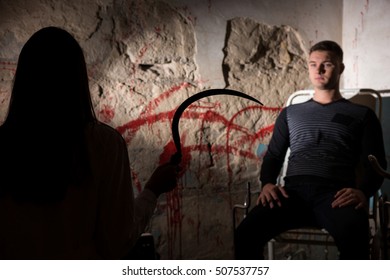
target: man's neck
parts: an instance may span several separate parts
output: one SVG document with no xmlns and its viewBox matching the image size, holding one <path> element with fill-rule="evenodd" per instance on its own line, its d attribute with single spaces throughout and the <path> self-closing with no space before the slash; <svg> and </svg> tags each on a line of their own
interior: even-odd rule
<svg viewBox="0 0 390 280">
<path fill-rule="evenodd" d="M 323 104 L 327 104 L 343 98 L 339 90 L 340 89 L 333 89 L 329 90 L 325 89 L 315 89 L 313 100 L 319 103 Z"/>
</svg>

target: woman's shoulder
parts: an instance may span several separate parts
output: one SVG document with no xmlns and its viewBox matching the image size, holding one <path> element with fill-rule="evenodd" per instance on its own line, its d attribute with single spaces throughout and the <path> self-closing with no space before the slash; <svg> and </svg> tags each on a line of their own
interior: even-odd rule
<svg viewBox="0 0 390 280">
<path fill-rule="evenodd" d="M 121 134 L 118 131 L 112 127 L 104 123 L 97 121 L 98 122 L 91 123 L 88 125 L 86 130 L 88 142 L 97 142 L 98 144 L 105 145 L 115 146 L 120 145 L 125 145 L 125 141 Z"/>
</svg>

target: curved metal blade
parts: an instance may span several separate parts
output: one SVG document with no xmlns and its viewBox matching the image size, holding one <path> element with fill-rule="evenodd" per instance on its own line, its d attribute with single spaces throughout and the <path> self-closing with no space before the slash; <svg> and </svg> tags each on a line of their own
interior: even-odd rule
<svg viewBox="0 0 390 280">
<path fill-rule="evenodd" d="M 377 159 L 374 155 L 368 155 L 369 162 L 370 162 L 373 168 L 378 174 L 387 179 L 390 179 L 390 173 L 383 169 L 380 165 Z"/>
<path fill-rule="evenodd" d="M 253 101 L 261 105 L 264 105 L 260 101 L 251 96 L 235 90 L 227 89 L 210 89 L 198 93 L 190 97 L 183 102 L 176 110 L 172 120 L 172 135 L 177 152 L 171 157 L 171 162 L 175 164 L 179 164 L 181 160 L 182 155 L 181 148 L 181 144 L 179 130 L 179 121 L 182 114 L 187 107 L 194 102 L 205 97 L 217 95 L 229 95 L 236 96 L 248 99 Z"/>
</svg>

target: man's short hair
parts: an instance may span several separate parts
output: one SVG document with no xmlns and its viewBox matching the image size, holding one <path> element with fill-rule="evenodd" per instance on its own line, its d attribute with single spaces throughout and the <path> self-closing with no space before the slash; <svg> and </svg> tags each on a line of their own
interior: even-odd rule
<svg viewBox="0 0 390 280">
<path fill-rule="evenodd" d="M 310 48 L 309 53 L 310 54 L 315 51 L 329 51 L 335 54 L 338 59 L 339 57 L 340 61 L 343 61 L 343 51 L 342 49 L 336 42 L 328 40 L 324 40 L 326 41 L 321 41 L 317 43 Z"/>
</svg>

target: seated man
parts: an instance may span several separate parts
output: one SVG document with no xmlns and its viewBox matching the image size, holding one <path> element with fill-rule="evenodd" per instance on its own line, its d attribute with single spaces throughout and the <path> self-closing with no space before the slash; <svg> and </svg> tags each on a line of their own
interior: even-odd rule
<svg viewBox="0 0 390 280">
<path fill-rule="evenodd" d="M 339 79 L 344 69 L 343 52 L 339 45 L 332 41 L 323 41 L 316 44 L 310 49 L 308 65 L 310 80 L 314 88 L 314 97 L 307 102 L 288 106 L 282 110 L 276 121 L 272 138 L 262 164 L 260 178 L 262 190 L 257 201 L 257 206 L 253 208 L 236 230 L 236 259 L 262 259 L 264 245 L 271 239 L 286 230 L 308 226 L 324 228 L 332 235 L 338 248 L 341 259 L 369 259 L 369 249 L 368 199 L 380 188 L 383 180 L 370 166 L 367 156 L 371 154 L 375 155 L 382 166 L 386 167 L 386 163 L 381 125 L 375 113 L 367 107 L 355 104 L 343 98 L 339 90 Z M 289 147 L 290 153 L 284 187 L 276 186 L 276 182 Z M 358 165 L 362 169 L 356 174 Z"/>
</svg>

